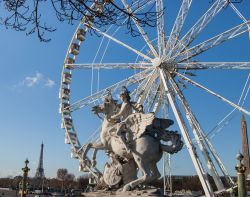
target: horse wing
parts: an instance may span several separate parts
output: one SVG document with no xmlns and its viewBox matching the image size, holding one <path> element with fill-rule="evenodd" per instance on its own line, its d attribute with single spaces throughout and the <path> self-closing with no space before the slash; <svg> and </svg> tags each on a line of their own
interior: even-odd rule
<svg viewBox="0 0 250 197">
<path fill-rule="evenodd" d="M 147 126 L 151 125 L 153 122 L 155 118 L 154 113 L 149 113 L 145 114 L 141 113 L 134 113 L 127 117 L 128 118 L 124 121 L 126 124 L 127 128 L 131 130 L 133 133 L 137 135 L 137 137 L 141 136 L 145 131 Z"/>
<path fill-rule="evenodd" d="M 155 118 L 153 122 L 153 127 L 157 129 L 161 129 L 165 130 L 166 129 L 170 126 L 174 124 L 174 121 L 170 119 Z"/>
</svg>

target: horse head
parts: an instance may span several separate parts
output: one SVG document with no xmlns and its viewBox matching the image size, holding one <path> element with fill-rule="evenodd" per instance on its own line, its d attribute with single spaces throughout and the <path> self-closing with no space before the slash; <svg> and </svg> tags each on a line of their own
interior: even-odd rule
<svg viewBox="0 0 250 197">
<path fill-rule="evenodd" d="M 108 118 L 109 118 L 116 113 L 117 113 L 118 105 L 117 106 L 117 101 L 112 98 L 113 97 L 109 95 L 104 98 L 104 103 L 101 105 L 97 105 L 93 107 L 91 111 L 99 117 L 99 114 L 102 113 Z"/>
</svg>

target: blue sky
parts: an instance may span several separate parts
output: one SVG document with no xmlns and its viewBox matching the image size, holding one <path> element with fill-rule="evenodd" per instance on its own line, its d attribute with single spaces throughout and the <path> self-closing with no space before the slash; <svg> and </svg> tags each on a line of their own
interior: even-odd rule
<svg viewBox="0 0 250 197">
<path fill-rule="evenodd" d="M 0 103 L 0 154 L 1 158 L 0 167 L 0 177 L 19 175 L 24 164 L 24 160 L 28 158 L 30 162 L 30 175 L 33 176 L 38 164 L 41 142 L 44 141 L 44 162 L 45 176 L 54 177 L 58 168 L 66 168 L 77 176 L 82 174 L 78 171 L 78 161 L 70 158 L 70 147 L 64 144 L 64 131 L 60 128 L 59 101 L 58 95 L 60 83 L 60 76 L 65 54 L 76 25 L 61 24 L 52 19 L 51 23 L 56 25 L 57 31 L 47 35 L 53 39 L 48 43 L 40 43 L 35 35 L 27 36 L 23 33 L 5 29 L 1 26 L 0 33 L 1 68 L 0 87 L 1 96 Z M 240 97 L 241 91 L 247 78 L 249 71 L 214 70 L 212 71 L 197 71 L 194 80 L 217 92 L 236 103 Z M 184 93 L 206 132 L 210 131 L 232 108 L 227 104 L 192 86 L 188 86 Z M 241 113 L 235 111 L 234 116 L 229 125 L 215 135 L 211 140 L 225 164 L 231 174 L 235 174 L 234 169 L 236 153 L 241 149 L 240 128 L 240 121 Z M 220 45 L 197 57 L 201 61 L 250 61 L 250 41 L 247 33 Z M 232 27 L 243 23 L 229 7 L 224 9 L 207 27 L 193 44 L 197 44 Z M 89 111 L 89 107 L 75 113 L 74 118 L 75 125 L 79 133 L 79 138 L 83 141 L 87 138 L 100 122 Z M 91 71 L 81 71 L 75 73 L 72 82 L 72 100 L 74 101 L 90 94 Z M 103 62 L 136 62 L 136 55 L 111 42 Z M 188 154 L 185 149 L 178 154 L 173 156 L 172 164 L 173 174 L 196 174 Z M 87 35 L 86 41 L 81 48 L 79 62 L 84 63 L 92 62 L 102 37 Z M 207 9 L 210 4 L 206 1 L 200 1 L 194 0 L 184 27 L 185 33 Z M 106 87 L 130 75 L 132 72 L 122 71 L 100 71 L 100 87 Z M 166 31 L 168 36 L 180 5 L 180 1 L 173 1 L 167 0 L 165 23 Z M 116 36 L 123 41 L 140 50 L 144 45 L 141 38 L 132 38 L 120 29 Z M 245 0 L 240 4 L 236 4 L 237 7 L 247 19 L 250 19 L 250 2 Z M 156 37 L 154 29 L 146 29 L 152 41 Z M 250 108 L 250 101 L 248 96 L 244 106 L 248 111 Z M 95 82 L 99 73 L 94 72 Z M 95 91 L 98 83 L 94 83 Z M 250 125 L 250 118 L 246 118 Z M 101 59 L 99 54 L 97 62 Z M 177 126 L 172 128 L 178 130 Z M 104 162 L 101 158 L 100 164 Z M 103 45 L 102 51 L 106 48 Z"/>
</svg>

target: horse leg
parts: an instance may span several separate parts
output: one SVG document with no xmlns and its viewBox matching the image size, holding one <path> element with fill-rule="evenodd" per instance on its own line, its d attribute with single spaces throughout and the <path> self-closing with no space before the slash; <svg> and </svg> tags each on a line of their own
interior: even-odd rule
<svg viewBox="0 0 250 197">
<path fill-rule="evenodd" d="M 125 130 L 126 126 L 122 121 L 121 124 L 120 122 L 117 126 L 117 129 L 116 134 L 121 142 L 124 146 L 127 152 L 130 153 L 131 153 L 131 151 L 127 144 L 130 143 L 131 139 L 130 135 L 127 130 L 125 134 L 124 134 L 121 132 Z M 129 136 L 128 137 L 128 138 L 127 140 L 125 135 Z"/>
<path fill-rule="evenodd" d="M 88 144 L 87 144 L 85 149 L 83 150 L 82 157 L 85 158 L 87 157 L 87 154 L 92 147 L 94 150 L 92 155 L 92 159 L 91 163 L 92 167 L 95 167 L 96 165 L 96 155 L 98 150 L 103 150 L 105 148 L 103 144 L 101 143 L 94 144 L 90 143 Z"/>
<path fill-rule="evenodd" d="M 91 163 L 92 167 L 95 167 L 97 162 L 96 161 L 96 157 L 98 150 L 103 150 L 105 147 L 101 142 L 97 144 L 92 144 L 91 148 L 95 149 L 94 150 L 92 155 L 92 159 Z"/>
<path fill-rule="evenodd" d="M 161 176 L 161 175 L 157 167 L 156 163 L 151 163 L 150 166 L 152 174 L 152 176 L 150 180 L 151 181 L 153 181 L 160 178 Z"/>
<path fill-rule="evenodd" d="M 123 187 L 123 191 L 128 191 L 134 189 L 134 187 L 138 185 L 146 182 L 150 179 L 151 179 L 151 174 L 150 170 L 149 165 L 142 160 L 141 157 L 135 156 L 135 154 L 133 154 L 135 160 L 137 164 L 139 169 L 142 171 L 143 175 L 143 176 L 135 180 L 130 182 Z"/>
</svg>

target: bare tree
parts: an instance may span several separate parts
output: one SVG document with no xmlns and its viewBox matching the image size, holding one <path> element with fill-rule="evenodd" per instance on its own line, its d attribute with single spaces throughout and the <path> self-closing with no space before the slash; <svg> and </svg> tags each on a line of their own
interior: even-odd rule
<svg viewBox="0 0 250 197">
<path fill-rule="evenodd" d="M 28 35 L 36 32 L 41 42 L 42 41 L 50 41 L 50 39 L 45 38 L 45 32 L 51 32 L 55 31 L 55 27 L 48 25 L 44 21 L 44 17 L 48 11 L 53 11 L 59 21 L 65 21 L 71 24 L 75 21 L 79 21 L 84 18 L 97 27 L 104 28 L 108 25 L 112 24 L 119 25 L 125 25 L 130 33 L 135 37 L 138 33 L 133 24 L 132 19 L 134 19 L 143 26 L 155 26 L 157 14 L 153 6 L 146 9 L 140 9 L 149 0 L 127 0 L 127 8 L 125 8 L 121 1 L 109 0 L 37 0 L 30 1 L 26 0 L 0 0 L 0 5 L 4 10 L 0 11 L 0 19 L 1 25 L 3 25 L 7 28 L 12 28 L 18 31 L 25 31 Z M 134 9 L 126 9 L 131 7 L 132 4 Z M 124 19 L 127 19 L 125 23 L 123 23 Z"/>
<path fill-rule="evenodd" d="M 61 182 L 61 191 L 65 190 L 64 189 L 64 183 L 68 174 L 68 170 L 63 168 L 61 168 L 57 170 L 57 177 Z"/>
</svg>

